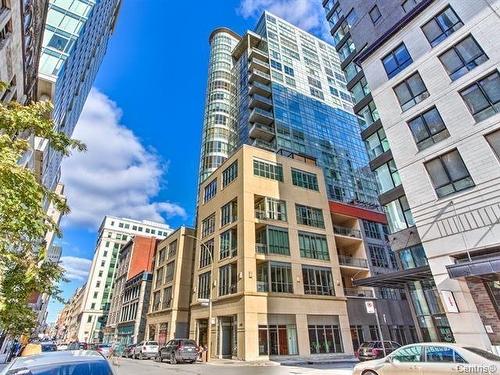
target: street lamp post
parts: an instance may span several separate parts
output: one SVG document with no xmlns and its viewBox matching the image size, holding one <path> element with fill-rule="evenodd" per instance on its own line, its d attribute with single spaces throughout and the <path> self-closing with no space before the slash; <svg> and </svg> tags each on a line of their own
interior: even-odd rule
<svg viewBox="0 0 500 375">
<path fill-rule="evenodd" d="M 203 246 L 209 255 L 211 267 L 210 276 L 209 295 L 208 302 L 209 314 L 208 318 L 207 339 L 207 356 L 206 360 L 209 361 L 210 357 L 211 346 L 212 316 L 212 302 L 213 276 L 214 258 L 211 250 L 206 244 L 202 243 L 200 239 L 192 235 L 186 234 L 184 232 L 183 236 L 191 238 L 200 243 L 201 246 Z"/>
</svg>

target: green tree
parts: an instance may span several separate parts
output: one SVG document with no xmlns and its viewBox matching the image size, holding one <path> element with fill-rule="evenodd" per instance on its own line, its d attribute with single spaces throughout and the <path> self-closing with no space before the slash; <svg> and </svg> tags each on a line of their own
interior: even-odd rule
<svg viewBox="0 0 500 375">
<path fill-rule="evenodd" d="M 63 271 L 60 265 L 48 262 L 44 237 L 47 232 L 52 230 L 60 236 L 58 225 L 46 213 L 43 202 L 52 203 L 63 215 L 69 212 L 65 200 L 42 185 L 31 170 L 23 167 L 17 163 L 26 152 L 34 152 L 28 139 L 33 135 L 47 139 L 50 147 L 66 156 L 73 150 L 85 151 L 85 145 L 61 132 L 56 131 L 51 116 L 53 108 L 49 102 L 41 102 L 24 105 L 14 102 L 0 105 L 0 328 L 13 335 L 30 334 L 36 323 L 35 315 L 28 305 L 29 300 L 33 295 L 46 293 L 59 296 L 58 282 L 63 278 Z M 0 93 L 8 87 L 0 82 Z"/>
</svg>

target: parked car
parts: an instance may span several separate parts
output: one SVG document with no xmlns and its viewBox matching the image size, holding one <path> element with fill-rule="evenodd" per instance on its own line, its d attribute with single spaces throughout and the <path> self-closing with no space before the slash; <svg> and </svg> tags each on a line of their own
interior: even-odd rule
<svg viewBox="0 0 500 375">
<path fill-rule="evenodd" d="M 39 354 L 43 352 L 52 352 L 57 351 L 57 345 L 52 342 L 31 342 L 26 345 L 21 354 L 21 357 L 31 356 L 37 354 Z"/>
<path fill-rule="evenodd" d="M 425 375 L 458 374 L 462 373 L 467 374 L 477 373 L 486 374 L 498 374 L 500 367 L 500 357 L 485 350 L 466 345 L 460 345 L 444 343 L 423 343 L 403 346 L 384 358 L 365 362 L 357 364 L 354 369 L 353 375 L 392 375 L 396 374 L 415 375 Z"/>
<path fill-rule="evenodd" d="M 134 354 L 134 351 L 136 344 L 132 344 L 127 346 L 126 346 L 123 352 L 122 356 L 126 358 L 132 358 Z"/>
<path fill-rule="evenodd" d="M 384 357 L 384 351 L 382 345 L 382 341 L 370 341 L 362 344 L 357 350 L 356 355 L 360 361 L 372 360 L 382 358 Z M 391 353 L 402 346 L 396 342 L 392 341 L 384 341 L 383 343 L 385 347 L 385 356 Z"/>
<path fill-rule="evenodd" d="M 104 357 L 108 357 L 110 353 L 111 349 L 111 345 L 109 344 L 98 344 L 96 349 L 97 351 L 97 352 L 101 353 Z"/>
<path fill-rule="evenodd" d="M 89 350 L 92 348 L 89 348 L 89 344 L 88 344 L 84 342 L 71 342 L 68 346 L 67 350 Z"/>
<path fill-rule="evenodd" d="M 158 343 L 155 341 L 143 341 L 135 346 L 134 351 L 134 358 L 139 359 L 146 359 L 155 358 L 158 352 Z"/>
<path fill-rule="evenodd" d="M 185 362 L 192 363 L 196 361 L 198 356 L 198 347 L 195 341 L 187 339 L 175 339 L 170 341 L 164 346 L 159 349 L 156 357 L 156 361 L 161 362 L 165 359 L 169 360 L 171 364 L 175 364 L 179 362 Z"/>
<path fill-rule="evenodd" d="M 47 352 L 26 357 L 19 357 L 15 359 L 0 371 L 0 375 L 24 375 L 28 374 L 32 375 L 43 374 L 69 374 L 78 375 L 82 374 L 103 375 L 115 375 L 108 361 L 100 355 L 94 351 L 57 351 L 55 352 Z"/>
<path fill-rule="evenodd" d="M 57 345 L 57 350 L 59 351 L 63 351 L 68 350 L 68 345 L 66 344 L 61 344 Z"/>
</svg>

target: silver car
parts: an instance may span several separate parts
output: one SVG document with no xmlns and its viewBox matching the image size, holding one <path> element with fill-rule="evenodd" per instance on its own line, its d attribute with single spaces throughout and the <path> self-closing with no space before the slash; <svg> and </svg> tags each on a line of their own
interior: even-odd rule
<svg viewBox="0 0 500 375">
<path fill-rule="evenodd" d="M 158 343 L 155 341 L 143 341 L 135 346 L 133 358 L 140 359 L 140 360 L 145 359 L 154 358 L 157 356 L 158 350 Z"/>
<path fill-rule="evenodd" d="M 384 358 L 365 362 L 357 364 L 354 369 L 353 375 L 429 375 L 455 374 L 484 374 L 495 375 L 500 374 L 500 357 L 487 351 L 467 345 L 460 345 L 444 343 L 422 343 L 403 346 Z"/>
</svg>

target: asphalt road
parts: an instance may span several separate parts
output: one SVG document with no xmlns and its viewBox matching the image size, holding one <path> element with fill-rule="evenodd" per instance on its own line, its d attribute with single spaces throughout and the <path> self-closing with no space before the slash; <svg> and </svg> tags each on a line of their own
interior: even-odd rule
<svg viewBox="0 0 500 375">
<path fill-rule="evenodd" d="M 114 366 L 117 375 L 137 375 L 141 374 L 154 375 L 233 375 L 236 373 L 239 375 L 298 375 L 306 374 L 313 375 L 352 375 L 352 365 L 340 364 L 308 365 L 306 366 L 261 366 L 253 364 L 245 366 L 240 363 L 208 364 L 201 363 L 191 364 L 182 364 L 172 365 L 165 363 L 158 363 L 151 360 L 144 360 L 120 359 L 120 366 Z"/>
</svg>

